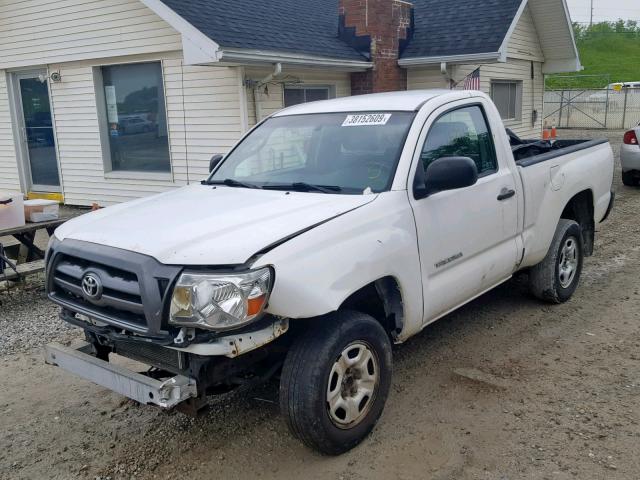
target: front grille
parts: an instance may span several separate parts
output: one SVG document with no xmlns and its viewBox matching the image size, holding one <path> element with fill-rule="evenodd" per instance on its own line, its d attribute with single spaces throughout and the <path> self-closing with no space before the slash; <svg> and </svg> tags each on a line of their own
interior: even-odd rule
<svg viewBox="0 0 640 480">
<path fill-rule="evenodd" d="M 114 341 L 115 352 L 119 355 L 165 370 L 175 373 L 179 373 L 186 370 L 186 361 L 185 354 L 179 351 L 157 345 L 140 342 L 126 341 Z"/>
<path fill-rule="evenodd" d="M 171 286 L 181 271 L 181 267 L 164 265 L 153 258 L 139 253 L 91 243 L 67 239 L 61 242 L 54 240 L 49 250 L 47 258 L 47 289 L 49 298 L 67 310 L 131 332 L 156 337 L 165 337 L 169 334 L 165 324 L 164 314 Z M 83 282 L 90 275 L 98 285 L 98 294 L 92 295 L 83 288 Z"/>
<path fill-rule="evenodd" d="M 64 296 L 70 302 L 74 304 L 82 310 L 89 310 L 97 317 L 116 317 L 133 324 L 140 326 L 146 326 L 146 318 L 137 275 L 131 272 L 93 262 L 80 258 L 62 254 L 56 260 L 51 272 L 52 280 L 56 293 Z M 83 278 L 89 273 L 94 274 L 102 283 L 102 293 L 99 299 L 94 300 L 88 299 L 83 291 L 82 284 Z"/>
</svg>

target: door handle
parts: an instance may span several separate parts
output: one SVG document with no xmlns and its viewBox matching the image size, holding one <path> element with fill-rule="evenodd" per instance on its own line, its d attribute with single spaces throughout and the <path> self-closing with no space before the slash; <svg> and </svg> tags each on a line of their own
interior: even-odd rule
<svg viewBox="0 0 640 480">
<path fill-rule="evenodd" d="M 500 193 L 497 198 L 498 201 L 502 201 L 506 200 L 515 196 L 516 192 L 515 190 L 504 187 Z"/>
</svg>

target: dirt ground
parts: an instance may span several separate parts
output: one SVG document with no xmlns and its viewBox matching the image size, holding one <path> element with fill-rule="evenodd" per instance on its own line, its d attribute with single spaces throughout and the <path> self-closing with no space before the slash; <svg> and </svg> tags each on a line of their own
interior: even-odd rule
<svg viewBox="0 0 640 480">
<path fill-rule="evenodd" d="M 352 452 L 337 458 L 321 457 L 292 438 L 278 414 L 276 384 L 215 399 L 208 414 L 198 419 L 133 404 L 117 395 L 44 364 L 39 349 L 32 344 L 0 353 L 0 475 L 1 479 L 134 478 L 147 479 L 184 478 L 341 479 L 454 479 L 640 479 L 640 225 L 640 190 L 622 187 L 618 171 L 615 180 L 618 200 L 610 221 L 598 227 L 596 254 L 587 261 L 578 293 L 568 304 L 550 307 L 529 297 L 522 279 L 512 280 L 432 326 L 406 344 L 395 348 L 393 388 L 383 417 L 370 438 Z M 31 312 L 46 302 L 40 285 L 30 292 L 34 301 L 19 303 L 20 294 L 0 294 L 0 337 L 9 333 L 13 311 Z M 499 378 L 500 387 L 465 379 L 453 371 L 468 367 Z M 621 132 L 611 132 L 612 142 L 620 143 Z M 604 132 L 580 132 L 586 137 L 602 136 Z M 68 340 L 69 331 L 61 331 L 62 338 Z M 38 338 L 39 345 L 52 339 Z"/>
</svg>

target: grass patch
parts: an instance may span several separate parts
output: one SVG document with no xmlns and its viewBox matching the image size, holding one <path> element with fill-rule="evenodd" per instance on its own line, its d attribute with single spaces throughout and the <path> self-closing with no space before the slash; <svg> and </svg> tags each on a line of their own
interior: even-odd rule
<svg viewBox="0 0 640 480">
<path fill-rule="evenodd" d="M 605 23 L 588 28 L 577 26 L 574 29 L 577 44 L 582 64 L 585 70 L 576 74 L 550 75 L 546 81 L 547 89 L 569 89 L 573 88 L 596 89 L 604 88 L 610 83 L 640 81 L 640 28 L 633 22 Z"/>
</svg>

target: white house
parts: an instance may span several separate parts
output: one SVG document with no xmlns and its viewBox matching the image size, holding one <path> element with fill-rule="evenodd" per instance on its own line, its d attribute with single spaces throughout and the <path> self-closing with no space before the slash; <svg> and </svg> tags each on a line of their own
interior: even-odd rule
<svg viewBox="0 0 640 480">
<path fill-rule="evenodd" d="M 409 88 L 462 87 L 466 76 L 478 68 L 480 88 L 493 96 L 509 126 L 524 137 L 540 136 L 544 74 L 581 69 L 565 0 L 415 0 L 413 4 L 400 0 L 276 0 L 272 1 L 176 0 L 0 0 L 0 190 L 21 191 L 31 196 L 53 196 L 73 205 L 108 205 L 198 181 L 207 175 L 210 156 L 226 152 L 254 123 L 286 105 L 338 96 Z"/>
</svg>

